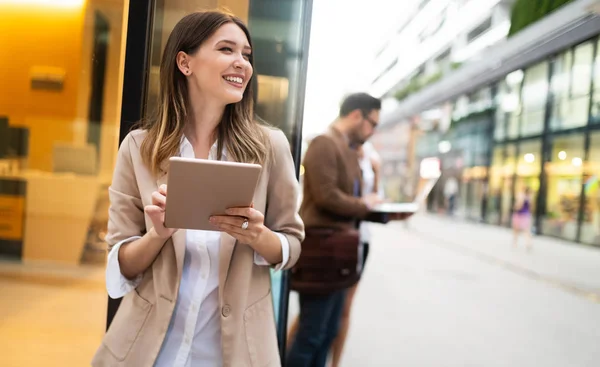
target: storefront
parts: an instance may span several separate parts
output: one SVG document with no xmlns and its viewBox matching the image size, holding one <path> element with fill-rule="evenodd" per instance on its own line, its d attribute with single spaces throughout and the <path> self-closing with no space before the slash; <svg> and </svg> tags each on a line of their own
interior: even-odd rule
<svg viewBox="0 0 600 367">
<path fill-rule="evenodd" d="M 104 236 L 106 232 L 108 202 L 107 189 L 110 184 L 119 143 L 137 121 L 151 111 L 157 93 L 159 60 L 167 38 L 177 21 L 186 14 L 198 9 L 227 8 L 248 23 L 253 39 L 254 68 L 257 93 L 256 110 L 260 117 L 282 129 L 290 141 L 295 159 L 299 160 L 307 56 L 312 0 L 296 0 L 281 2 L 273 0 L 66 0 L 44 1 L 0 1 L 0 33 L 12 36 L 0 38 L 0 78 L 3 88 L 0 94 L 0 256 L 23 262 L 46 262 L 71 266 L 104 266 L 106 251 Z M 286 273 L 273 273 L 273 294 L 277 313 L 281 351 L 285 345 L 288 294 Z M 118 304 L 111 302 L 109 309 L 109 321 Z"/>
<path fill-rule="evenodd" d="M 429 209 L 437 212 L 447 210 L 447 201 L 444 194 L 444 184 L 451 176 L 458 181 L 456 213 L 462 217 L 509 227 L 515 199 L 527 188 L 532 190 L 534 199 L 532 209 L 535 218 L 533 232 L 600 247 L 600 197 L 598 178 L 600 174 L 600 66 L 599 40 L 598 36 L 506 75 L 502 79 L 452 101 L 454 115 L 448 132 L 430 131 L 421 136 L 417 144 L 417 156 L 434 155 L 440 157 L 443 163 L 442 178 L 430 198 Z M 472 107 L 473 96 L 487 95 L 491 91 L 489 108 L 478 111 Z"/>
</svg>

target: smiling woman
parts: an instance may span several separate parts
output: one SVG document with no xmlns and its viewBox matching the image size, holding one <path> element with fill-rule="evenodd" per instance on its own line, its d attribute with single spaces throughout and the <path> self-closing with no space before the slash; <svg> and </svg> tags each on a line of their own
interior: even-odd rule
<svg viewBox="0 0 600 367">
<path fill-rule="evenodd" d="M 299 193 L 289 144 L 280 130 L 260 125 L 253 114 L 253 103 L 251 39 L 244 22 L 231 14 L 217 11 L 192 12 L 176 24 L 167 41 L 160 64 L 159 103 L 155 115 L 145 120 L 140 128 L 129 133 L 121 144 L 110 191 L 109 225 L 106 237 L 109 249 L 106 273 L 108 294 L 114 298 L 123 297 L 123 301 L 92 362 L 93 366 L 121 366 L 266 365 L 279 360 L 275 321 L 271 299 L 270 268 L 287 269 L 294 265 L 299 256 L 304 227 L 296 209 Z M 227 208 L 225 215 L 211 216 L 211 229 L 194 230 L 200 227 L 169 228 L 165 226 L 165 211 L 168 189 L 169 158 L 177 156 L 189 159 L 225 160 L 243 163 L 257 163 L 263 166 L 253 196 L 253 203 L 247 207 Z M 161 305 L 165 300 L 174 306 Z"/>
</svg>

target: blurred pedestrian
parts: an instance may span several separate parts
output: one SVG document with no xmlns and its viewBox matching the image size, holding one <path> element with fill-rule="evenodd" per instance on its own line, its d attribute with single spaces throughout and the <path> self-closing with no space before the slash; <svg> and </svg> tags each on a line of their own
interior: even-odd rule
<svg viewBox="0 0 600 367">
<path fill-rule="evenodd" d="M 521 233 L 525 238 L 525 245 L 528 250 L 531 250 L 532 246 L 531 237 L 531 228 L 532 214 L 531 210 L 532 202 L 532 193 L 530 187 L 526 187 L 522 193 L 518 194 L 514 205 L 512 218 L 513 238 L 513 248 L 518 247 L 518 239 Z"/>
</svg>

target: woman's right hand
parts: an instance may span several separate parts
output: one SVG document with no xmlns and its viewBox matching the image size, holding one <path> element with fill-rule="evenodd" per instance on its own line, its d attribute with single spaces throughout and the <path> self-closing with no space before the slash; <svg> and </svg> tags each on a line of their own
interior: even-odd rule
<svg viewBox="0 0 600 367">
<path fill-rule="evenodd" d="M 165 240 L 172 236 L 176 229 L 166 228 L 164 224 L 165 216 L 165 212 L 167 189 L 167 185 L 162 184 L 158 189 L 159 190 L 152 193 L 152 204 L 145 206 L 144 210 L 151 220 L 154 230 L 159 237 L 165 239 Z"/>
</svg>

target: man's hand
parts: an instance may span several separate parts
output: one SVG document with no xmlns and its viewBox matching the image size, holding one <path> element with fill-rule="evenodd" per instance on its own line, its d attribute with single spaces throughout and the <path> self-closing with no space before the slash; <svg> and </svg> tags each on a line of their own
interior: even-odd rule
<svg viewBox="0 0 600 367">
<path fill-rule="evenodd" d="M 366 196 L 362 198 L 369 209 L 372 209 L 383 202 L 383 200 L 377 194 L 373 193 Z"/>
</svg>

